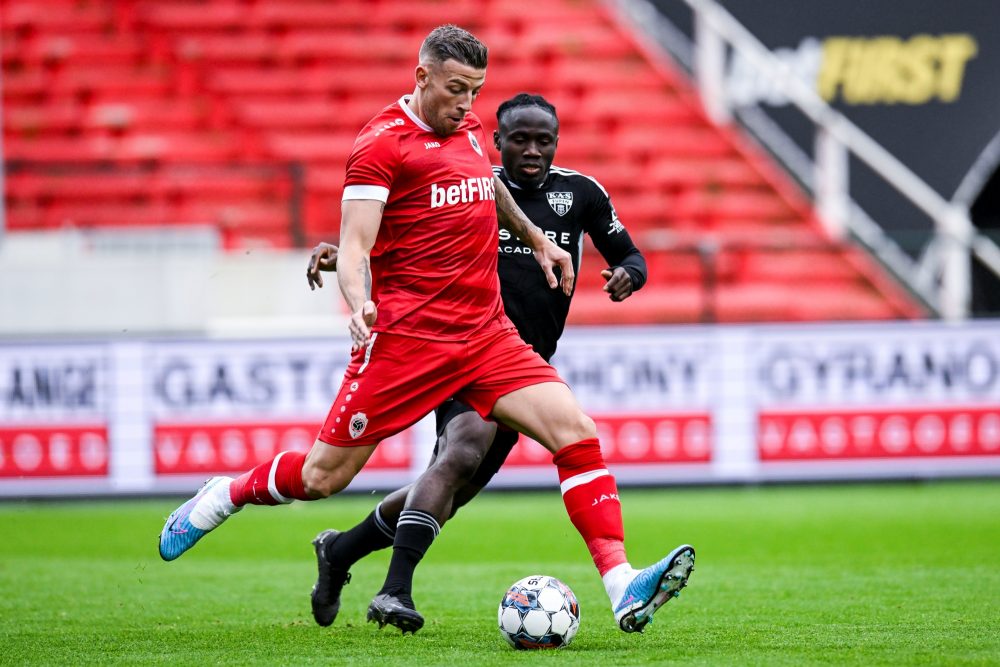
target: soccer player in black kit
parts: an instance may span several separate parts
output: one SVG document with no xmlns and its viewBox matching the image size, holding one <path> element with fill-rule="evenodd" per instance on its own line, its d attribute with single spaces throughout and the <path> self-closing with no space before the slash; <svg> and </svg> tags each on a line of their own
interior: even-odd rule
<svg viewBox="0 0 1000 667">
<path fill-rule="evenodd" d="M 396 536 L 397 527 L 420 525 L 420 512 L 406 512 L 409 507 L 430 508 L 440 526 L 471 499 L 496 475 L 520 435 L 483 419 L 471 408 L 452 399 L 435 410 L 438 438 L 429 468 L 413 483 L 388 495 L 365 519 L 348 531 L 324 530 L 313 540 L 320 574 L 311 594 L 313 617 L 322 627 L 332 624 L 340 608 L 341 589 L 350 580 L 349 567 L 371 552 L 395 546 L 384 586 L 369 607 L 367 619 L 415 633 L 424 623 L 411 600 L 413 572 L 436 535 L 437 527 L 423 522 L 433 530 L 408 531 L 405 541 Z M 647 274 L 645 260 L 618 219 L 607 192 L 596 180 L 580 173 L 552 165 L 558 141 L 559 124 L 555 108 L 541 96 L 521 93 L 501 104 L 497 111 L 498 129 L 493 138 L 504 165 L 493 170 L 507 186 L 521 210 L 559 246 L 571 253 L 579 275 L 583 235 L 588 233 L 609 266 L 600 273 L 607 281 L 604 289 L 612 301 L 621 302 L 645 284 Z M 524 340 L 548 362 L 553 355 L 567 319 L 571 298 L 549 286 L 530 249 L 506 231 L 500 230 L 498 266 L 504 309 Z M 319 271 L 336 269 L 336 246 L 321 243 L 313 252 L 306 275 L 312 287 L 323 285 Z"/>
</svg>

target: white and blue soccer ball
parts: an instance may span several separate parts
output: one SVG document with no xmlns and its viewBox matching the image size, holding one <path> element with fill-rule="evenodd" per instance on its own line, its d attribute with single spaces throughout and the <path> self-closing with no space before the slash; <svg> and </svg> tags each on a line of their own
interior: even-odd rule
<svg viewBox="0 0 1000 667">
<path fill-rule="evenodd" d="M 500 633 L 513 648 L 521 650 L 559 648 L 570 645 L 578 630 L 580 622 L 580 609 L 575 595 L 567 585 L 554 577 L 537 575 L 524 578 L 511 585 L 504 595 L 499 606 L 498 619 Z"/>
</svg>

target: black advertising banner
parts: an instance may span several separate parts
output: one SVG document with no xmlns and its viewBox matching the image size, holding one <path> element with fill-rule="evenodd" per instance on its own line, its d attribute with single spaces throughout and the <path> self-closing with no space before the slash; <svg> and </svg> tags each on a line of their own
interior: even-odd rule
<svg viewBox="0 0 1000 667">
<path fill-rule="evenodd" d="M 812 84 L 819 96 L 876 140 L 945 198 L 969 206 L 996 165 L 981 159 L 988 144 L 1000 133 L 1000 43 L 994 35 L 1000 26 L 1000 4 L 992 0 L 958 0 L 946 3 L 935 0 L 826 1 L 810 0 L 720 0 L 720 4 L 801 77 Z M 725 92 L 734 111 L 759 105 L 809 156 L 813 153 L 815 127 L 745 60 L 730 51 L 726 68 Z M 883 181 L 852 160 L 851 194 L 864 210 L 906 245 L 906 231 L 930 226 Z M 656 0 L 656 4 L 675 25 L 691 36 L 692 22 L 688 6 L 680 0 Z M 982 171 L 976 179 L 968 177 L 977 160 Z"/>
</svg>

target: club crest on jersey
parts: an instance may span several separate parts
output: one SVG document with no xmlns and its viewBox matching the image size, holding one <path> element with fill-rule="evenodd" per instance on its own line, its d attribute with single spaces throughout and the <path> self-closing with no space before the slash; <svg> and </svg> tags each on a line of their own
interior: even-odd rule
<svg viewBox="0 0 1000 667">
<path fill-rule="evenodd" d="M 476 153 L 483 157 L 482 149 L 473 133 L 471 131 L 467 131 L 468 136 L 471 144 Z"/>
<path fill-rule="evenodd" d="M 573 203 L 573 192 L 550 192 L 546 195 L 550 206 L 558 216 L 563 216 L 568 213 Z"/>
<path fill-rule="evenodd" d="M 353 414 L 350 419 L 349 426 L 349 433 L 352 439 L 355 439 L 363 433 L 367 425 L 368 421 L 366 414 L 362 412 L 358 412 Z"/>
</svg>

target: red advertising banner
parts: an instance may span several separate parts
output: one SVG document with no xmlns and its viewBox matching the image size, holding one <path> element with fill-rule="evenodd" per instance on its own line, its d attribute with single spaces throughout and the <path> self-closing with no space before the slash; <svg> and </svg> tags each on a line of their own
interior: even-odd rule
<svg viewBox="0 0 1000 667">
<path fill-rule="evenodd" d="M 712 442 L 711 415 L 705 414 L 666 414 L 600 415 L 593 416 L 601 443 L 602 453 L 606 462 L 612 464 L 706 463 L 711 460 Z M 522 437 L 509 456 L 505 465 L 512 466 L 536 466 L 551 463 L 551 454 L 540 445 L 532 440 Z"/>
<path fill-rule="evenodd" d="M 154 429 L 154 467 L 156 474 L 177 474 L 242 472 L 269 460 L 282 451 L 308 451 L 314 443 L 317 432 L 317 423 L 291 422 L 269 422 L 265 423 L 220 424 L 157 424 Z M 367 470 L 408 470 L 411 462 L 411 436 L 408 430 L 379 444 L 365 468 Z"/>
<path fill-rule="evenodd" d="M 23 426 L 0 429 L 0 478 L 37 477 L 84 477 L 107 476 L 109 471 L 109 456 L 108 433 L 105 425 L 89 426 Z"/>
<path fill-rule="evenodd" d="M 831 459 L 978 456 L 994 456 L 1000 454 L 1000 407 L 990 408 L 942 408 L 862 410 L 827 412 L 762 412 L 758 421 L 758 449 L 761 461 Z"/>
</svg>

